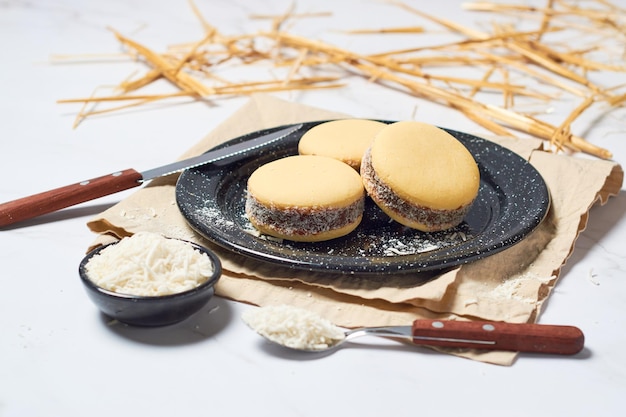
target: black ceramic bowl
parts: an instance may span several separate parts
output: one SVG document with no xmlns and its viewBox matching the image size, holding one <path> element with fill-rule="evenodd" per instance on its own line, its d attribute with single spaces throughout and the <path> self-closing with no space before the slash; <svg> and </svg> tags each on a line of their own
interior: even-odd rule
<svg viewBox="0 0 626 417">
<path fill-rule="evenodd" d="M 201 309 L 214 294 L 214 286 L 222 272 L 220 260 L 213 252 L 206 248 L 191 242 L 186 242 L 196 250 L 206 254 L 212 262 L 213 268 L 213 275 L 200 285 L 190 290 L 174 294 L 161 296 L 141 296 L 121 294 L 100 287 L 90 280 L 87 274 L 86 266 L 90 259 L 108 246 L 118 244 L 116 242 L 101 246 L 91 251 L 84 257 L 79 266 L 79 274 L 89 297 L 104 314 L 126 324 L 138 326 L 164 326 L 174 324 L 187 318 Z"/>
</svg>

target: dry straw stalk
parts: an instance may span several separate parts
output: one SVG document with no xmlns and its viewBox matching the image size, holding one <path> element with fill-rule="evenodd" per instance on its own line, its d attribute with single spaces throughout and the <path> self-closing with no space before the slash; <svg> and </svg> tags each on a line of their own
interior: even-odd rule
<svg viewBox="0 0 626 417">
<path fill-rule="evenodd" d="M 572 125 L 584 113 L 595 106 L 618 107 L 626 102 L 623 86 L 600 86 L 590 80 L 588 73 L 595 71 L 626 72 L 622 59 L 615 62 L 602 62 L 591 57 L 602 52 L 602 40 L 617 38 L 622 44 L 626 42 L 626 30 L 623 21 L 626 11 L 607 0 L 584 0 L 575 4 L 558 0 L 547 0 L 545 7 L 479 2 L 463 4 L 464 9 L 524 19 L 528 22 L 536 22 L 536 29 L 521 31 L 509 24 L 494 24 L 491 31 L 477 30 L 443 18 L 429 15 L 402 2 L 392 0 L 389 7 L 397 7 L 445 30 L 460 40 L 453 42 L 386 51 L 368 55 L 295 34 L 284 28 L 299 19 L 328 17 L 330 13 L 297 14 L 294 3 L 284 14 L 276 16 L 252 16 L 256 19 L 269 19 L 271 23 L 268 31 L 225 37 L 203 17 L 194 2 L 189 3 L 205 32 L 200 40 L 169 48 L 165 53 L 159 53 L 115 31 L 114 36 L 131 54 L 149 67 L 141 77 L 120 82 L 114 95 L 61 100 L 61 103 L 84 103 L 76 121 L 93 115 L 174 97 L 187 97 L 204 100 L 225 95 L 243 95 L 259 92 L 335 88 L 343 87 L 357 73 L 371 82 L 401 90 L 416 97 L 438 103 L 461 112 L 470 119 L 497 135 L 515 136 L 513 130 L 546 140 L 555 151 L 583 152 L 602 158 L 612 158 L 611 152 L 586 141 L 572 132 Z M 555 127 L 536 116 L 515 109 L 519 100 L 533 100 L 546 106 L 552 100 L 563 96 L 575 98 L 581 103 Z M 248 65 L 267 64 L 276 70 L 268 80 L 259 69 L 259 79 L 234 82 L 217 75 L 225 65 Z M 343 31 L 348 36 L 377 35 L 381 45 L 396 34 L 419 36 L 430 31 L 424 26 L 413 26 L 355 29 Z M 573 50 L 558 42 L 551 42 L 549 37 L 569 31 L 574 30 L 578 39 L 587 38 L 592 46 Z M 159 95 L 141 94 L 138 90 L 164 78 L 177 88 L 177 92 Z M 456 67 L 483 69 L 481 77 L 450 76 L 445 70 Z M 480 96 L 485 93 L 502 95 L 502 105 L 482 102 Z M 92 106 L 116 102 L 123 104 L 98 110 Z M 549 86 L 550 92 L 531 88 L 532 85 Z M 316 75 L 331 69 L 334 76 Z M 615 56 L 614 51 L 608 51 L 605 56 Z"/>
</svg>

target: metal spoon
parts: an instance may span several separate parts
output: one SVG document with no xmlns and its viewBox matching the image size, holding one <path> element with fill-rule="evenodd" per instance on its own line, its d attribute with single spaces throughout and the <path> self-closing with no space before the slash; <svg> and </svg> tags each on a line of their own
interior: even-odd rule
<svg viewBox="0 0 626 417">
<path fill-rule="evenodd" d="M 362 336 L 374 336 L 408 340 L 417 345 L 429 345 L 433 346 L 478 349 L 528 352 L 570 355 L 580 352 L 584 345 L 584 336 L 581 330 L 572 326 L 531 324 L 525 323 L 520 324 L 499 322 L 426 320 L 415 320 L 412 325 L 406 326 L 371 327 L 359 328 L 343 332 L 345 337 L 336 339 L 329 339 L 324 343 L 311 346 L 289 346 L 281 343 L 270 335 L 256 331 L 270 341 L 295 350 L 313 352 L 323 352 L 337 348 L 352 339 Z"/>
</svg>

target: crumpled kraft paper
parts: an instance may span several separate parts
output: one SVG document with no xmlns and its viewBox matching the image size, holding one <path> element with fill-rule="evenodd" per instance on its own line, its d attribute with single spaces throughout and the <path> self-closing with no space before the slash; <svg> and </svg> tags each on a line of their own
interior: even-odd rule
<svg viewBox="0 0 626 417">
<path fill-rule="evenodd" d="M 208 242 L 189 227 L 177 208 L 175 200 L 175 186 L 177 175 L 156 179 L 129 197 L 89 221 L 87 226 L 99 235 L 90 248 L 142 231 L 150 231 L 203 244 L 215 250 L 221 258 L 224 272 L 216 288 L 217 296 L 257 305 L 289 304 L 317 312 L 338 325 L 348 327 L 394 325 L 406 325 L 419 318 L 460 319 L 480 319 L 521 323 L 537 321 L 543 304 L 556 284 L 561 268 L 570 255 L 578 235 L 586 226 L 589 208 L 597 201 L 604 204 L 621 189 L 624 174 L 621 166 L 613 162 L 559 155 L 543 151 L 541 141 L 532 139 L 488 138 L 520 154 L 538 169 L 550 189 L 552 204 L 546 219 L 526 239 L 505 251 L 447 272 L 427 281 L 411 275 L 390 276 L 383 279 L 347 275 L 300 271 L 268 264 L 231 253 Z M 257 95 L 221 125 L 181 156 L 181 159 L 202 153 L 220 143 L 247 133 L 284 124 L 340 118 L 351 116 L 284 101 L 267 95 Z M 437 349 L 454 355 L 501 365 L 511 365 L 517 357 L 515 352 Z"/>
</svg>

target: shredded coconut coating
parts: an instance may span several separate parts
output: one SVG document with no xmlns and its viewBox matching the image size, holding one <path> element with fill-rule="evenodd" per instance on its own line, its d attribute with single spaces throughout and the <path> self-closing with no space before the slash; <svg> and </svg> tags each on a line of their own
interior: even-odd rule
<svg viewBox="0 0 626 417">
<path fill-rule="evenodd" d="M 213 264 L 207 255 L 196 250 L 188 244 L 178 240 L 166 238 L 156 233 L 140 232 L 104 249 L 92 258 L 86 265 L 86 272 L 90 280 L 100 287 L 117 293 L 142 296 L 160 296 L 178 293 L 193 289 L 206 281 L 213 273 Z"/>
<path fill-rule="evenodd" d="M 364 197 L 344 207 L 296 207 L 278 208 L 262 204 L 248 192 L 245 206 L 245 210 L 248 217 L 253 224 L 270 230 L 282 236 L 288 236 L 297 237 L 318 235 L 340 229 L 352 224 L 360 224 L 364 208 Z"/>
<path fill-rule="evenodd" d="M 281 345 L 296 349 L 315 350 L 322 350 L 334 345 L 345 338 L 345 334 L 341 329 L 324 318 L 310 311 L 286 305 L 278 305 L 246 310 L 242 315 L 243 321 L 254 330 L 263 336 Z"/>
<path fill-rule="evenodd" d="M 453 210 L 445 210 L 433 209 L 416 204 L 411 203 L 403 199 L 399 196 L 379 178 L 374 169 L 371 162 L 371 151 L 368 149 L 363 157 L 361 169 L 361 175 L 363 179 L 364 186 L 368 194 L 381 208 L 390 215 L 395 214 L 395 219 L 405 225 L 410 227 L 417 228 L 423 231 L 438 231 L 448 229 L 457 226 L 463 219 L 471 207 L 471 203 Z"/>
</svg>

